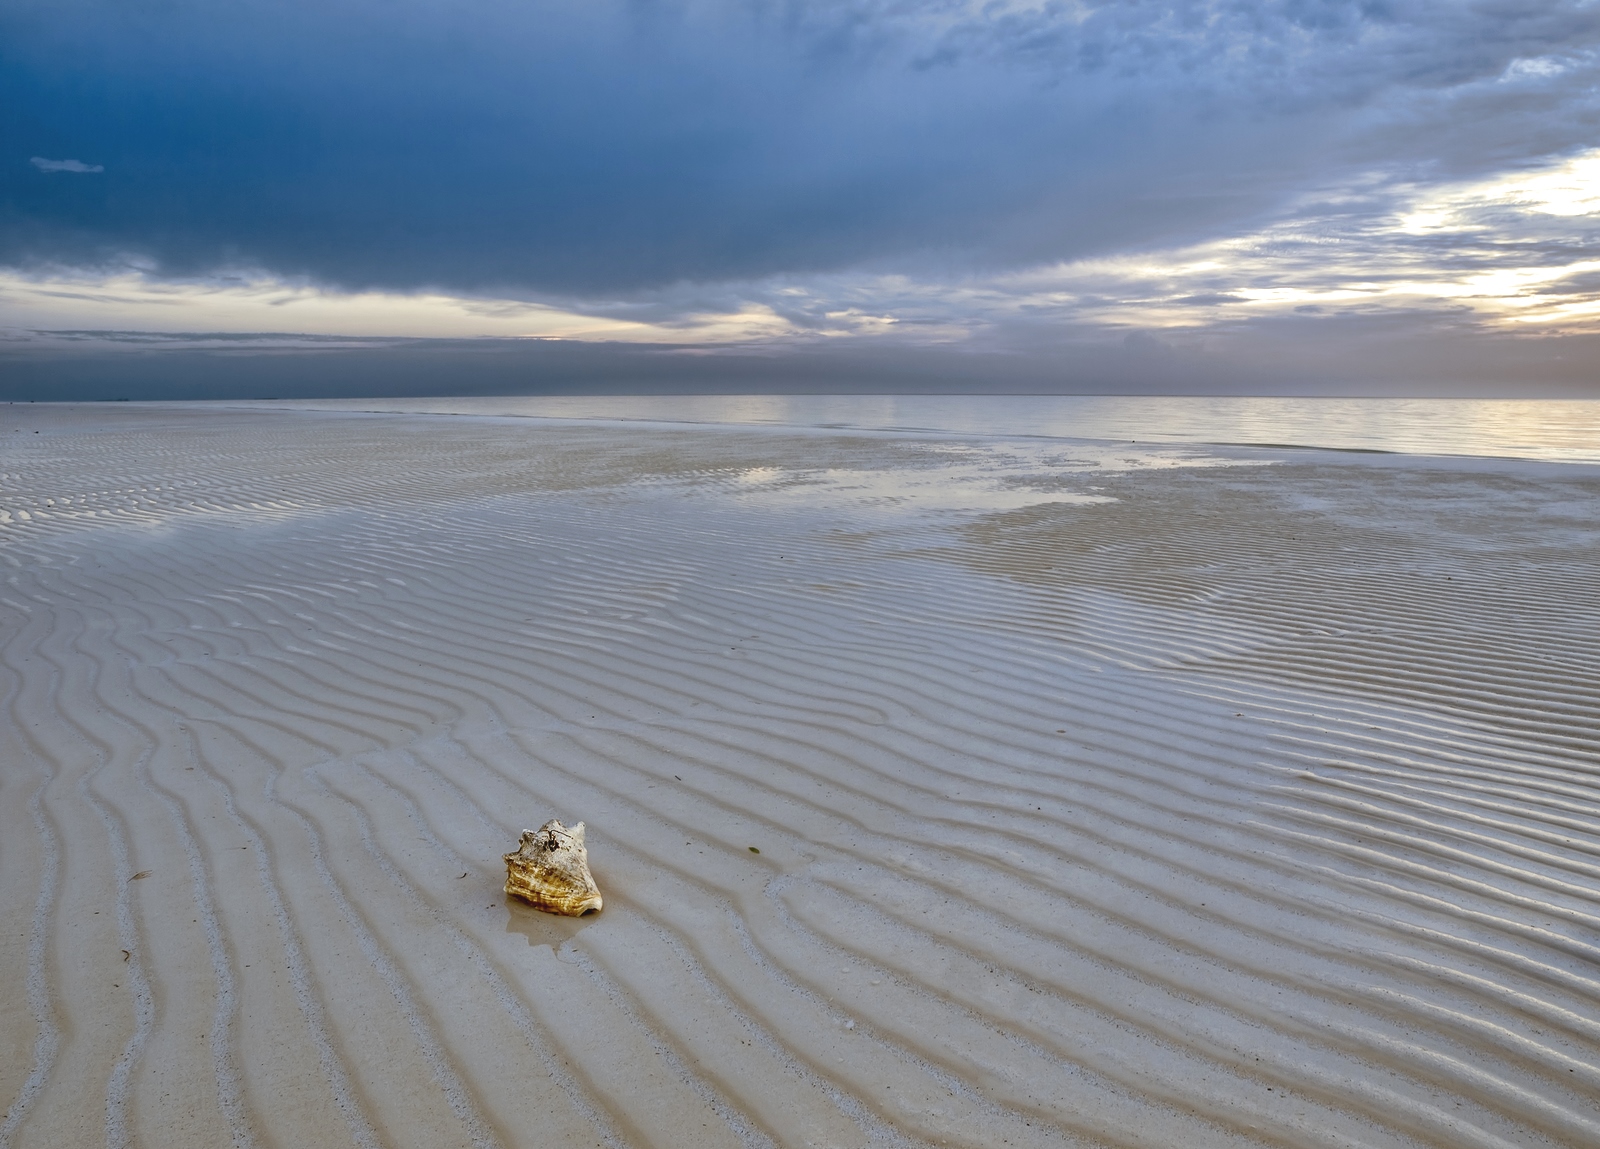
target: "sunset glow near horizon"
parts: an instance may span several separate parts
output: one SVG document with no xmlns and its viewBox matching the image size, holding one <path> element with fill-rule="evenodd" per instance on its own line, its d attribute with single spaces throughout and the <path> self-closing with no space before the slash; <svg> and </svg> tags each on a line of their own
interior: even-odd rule
<svg viewBox="0 0 1600 1149">
<path fill-rule="evenodd" d="M 1414 361 L 1466 337 L 1534 356 L 1539 345 L 1600 334 L 1599 13 L 1587 3 L 1341 5 L 852 3 L 626 5 L 345 3 L 320 9 L 255 1 L 227 14 L 186 2 L 135 14 L 89 0 L 57 4 L 0 4 L 0 29 L 12 47 L 0 94 L 11 107 L 0 186 L 0 355 L 39 357 L 151 344 L 128 335 L 272 335 L 357 340 L 510 338 L 691 349 L 950 348 L 1066 358 L 1080 345 L 1221 346 L 1244 363 L 1279 330 L 1340 326 L 1353 390 L 1383 388 L 1362 338 L 1402 339 Z"/>
</svg>

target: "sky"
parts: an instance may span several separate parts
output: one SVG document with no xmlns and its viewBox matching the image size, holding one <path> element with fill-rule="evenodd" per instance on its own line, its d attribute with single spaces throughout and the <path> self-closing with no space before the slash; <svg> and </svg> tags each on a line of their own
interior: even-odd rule
<svg viewBox="0 0 1600 1149">
<path fill-rule="evenodd" d="M 892 0 L 0 0 L 0 398 L 78 398 L 591 390 L 987 391 L 1550 395 L 1600 398 L 1600 3 L 1565 0 L 1315 0 L 1120 2 Z"/>
</svg>

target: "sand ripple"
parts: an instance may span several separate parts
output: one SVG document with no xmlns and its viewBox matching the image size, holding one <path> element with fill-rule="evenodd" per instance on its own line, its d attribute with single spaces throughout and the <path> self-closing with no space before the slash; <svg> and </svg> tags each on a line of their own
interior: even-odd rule
<svg viewBox="0 0 1600 1149">
<path fill-rule="evenodd" d="M 1586 470 L 1535 478 L 1498 465 L 1424 471 L 1385 461 L 1139 470 L 1042 459 L 1037 504 L 970 513 L 793 493 L 821 475 L 982 469 L 982 452 L 896 439 L 349 416 L 9 409 L 0 510 L 4 771 L 0 775 L 1 1145 L 681 1145 L 1576 1146 L 1600 1144 L 1600 498 Z M 499 855 L 550 816 L 585 821 L 605 913 L 567 921 L 506 903 Z"/>
</svg>

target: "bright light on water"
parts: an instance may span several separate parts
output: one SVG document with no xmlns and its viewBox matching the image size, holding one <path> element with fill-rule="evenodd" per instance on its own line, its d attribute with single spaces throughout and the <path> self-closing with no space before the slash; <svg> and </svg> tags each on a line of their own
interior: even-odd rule
<svg viewBox="0 0 1600 1149">
<path fill-rule="evenodd" d="M 576 419 L 841 428 L 1170 443 L 1279 445 L 1424 454 L 1494 456 L 1600 463 L 1600 401 L 1174 397 L 1019 396 L 572 396 L 330 400 L 249 405 L 347 410 Z"/>
</svg>

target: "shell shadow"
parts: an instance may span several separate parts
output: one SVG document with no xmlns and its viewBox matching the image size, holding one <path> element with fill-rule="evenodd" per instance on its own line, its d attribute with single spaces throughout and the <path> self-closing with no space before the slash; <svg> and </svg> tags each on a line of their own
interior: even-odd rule
<svg viewBox="0 0 1600 1149">
<path fill-rule="evenodd" d="M 504 928 L 506 933 L 523 935 L 530 946 L 550 946 L 554 952 L 601 916 L 597 911 L 580 917 L 570 917 L 542 911 L 511 895 L 503 895 L 503 904 L 509 914 Z"/>
</svg>

